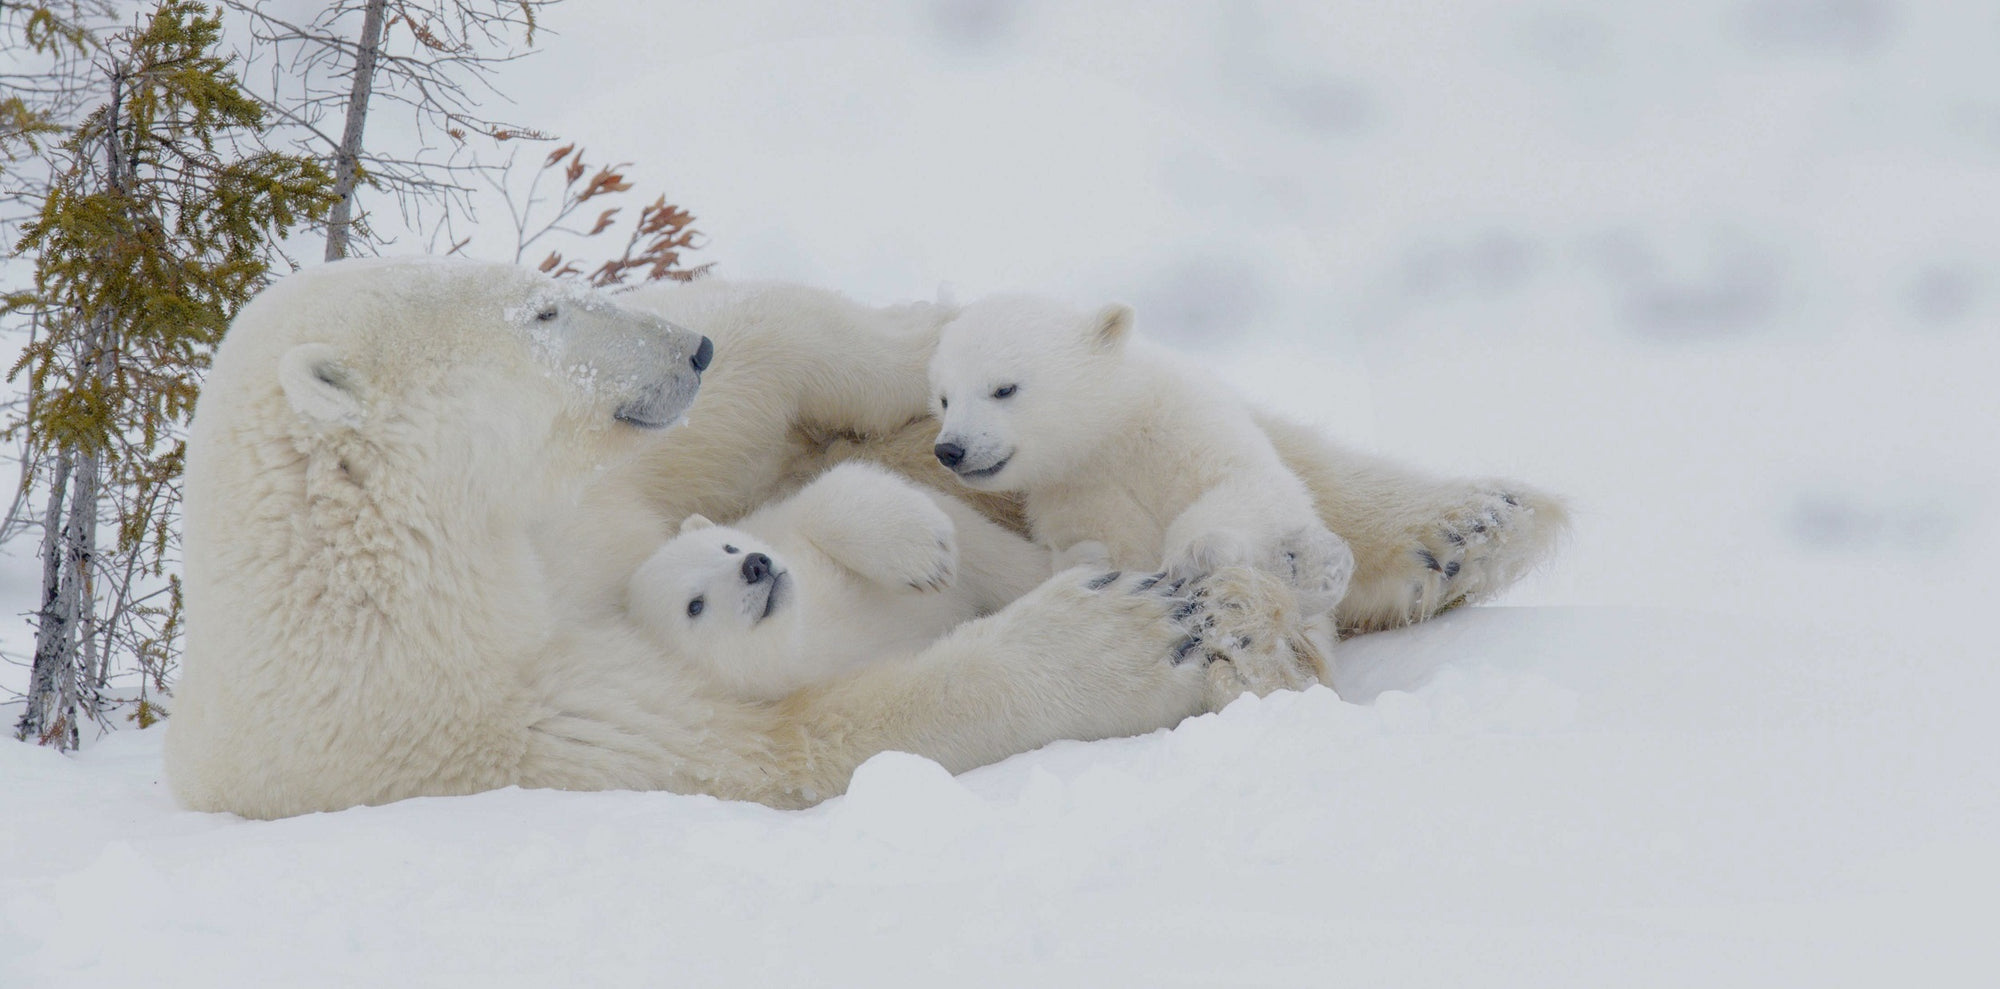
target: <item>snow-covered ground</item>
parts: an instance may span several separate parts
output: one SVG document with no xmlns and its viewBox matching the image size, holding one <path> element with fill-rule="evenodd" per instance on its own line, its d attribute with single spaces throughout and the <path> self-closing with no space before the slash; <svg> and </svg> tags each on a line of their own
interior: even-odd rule
<svg viewBox="0 0 2000 989">
<path fill-rule="evenodd" d="M 520 118 L 547 123 L 697 212 L 722 273 L 838 285 L 871 302 L 1016 288 L 1137 304 L 1143 328 L 1197 352 L 1245 390 L 1345 437 L 1445 471 L 1516 474 L 1576 497 L 1578 528 L 1563 557 L 1502 602 L 1343 647 L 1338 690 L 1251 700 L 1147 738 L 1054 746 L 954 778 L 909 756 L 871 761 L 847 796 L 799 814 L 663 794 L 491 793 L 260 824 L 175 810 L 160 782 L 158 732 L 117 732 L 73 758 L 0 743 L 0 985 L 692 984 L 697 985 L 1985 985 L 2000 964 L 1985 918 L 2000 882 L 2000 679 L 1984 636 L 2000 454 L 2000 14 L 1990 4 L 1883 0 L 1698 0 L 1686 3 L 1092 3 L 941 0 L 882 4 L 568 4 L 544 19 L 559 35 L 509 83 Z M 9 581 L 6 612 L 25 610 L 33 583 Z"/>
<path fill-rule="evenodd" d="M 10 941 L 0 953 L 0 985 L 475 985 L 1522 985 L 1980 985 L 1992 975 L 1991 890 L 1999 879 L 1992 733 L 1966 697 L 1993 695 L 1990 669 L 1884 651 L 1890 645 L 1669 610 L 1495 607 L 1352 643 L 1342 659 L 1341 698 L 1324 689 L 1249 701 L 1140 739 L 1055 745 L 954 779 L 924 759 L 888 753 L 863 766 L 849 795 L 799 813 L 657 793 L 496 792 L 264 823 L 176 810 L 159 780 L 158 732 L 122 733 L 73 760 L 22 746 L 0 748 L 9 797 L 0 827 L 14 860 L 0 889 Z"/>
</svg>

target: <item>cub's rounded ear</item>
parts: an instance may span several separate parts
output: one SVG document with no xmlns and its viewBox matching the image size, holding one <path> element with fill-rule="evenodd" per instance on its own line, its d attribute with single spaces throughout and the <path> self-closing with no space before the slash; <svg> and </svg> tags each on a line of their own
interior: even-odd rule
<svg viewBox="0 0 2000 989">
<path fill-rule="evenodd" d="M 683 521 L 679 529 L 679 533 L 687 533 L 711 527 L 715 525 L 711 520 L 701 514 L 692 514 Z"/>
<path fill-rule="evenodd" d="M 1134 310 L 1128 305 L 1116 303 L 1105 306 L 1092 319 L 1090 340 L 1093 346 L 1100 351 L 1109 351 L 1120 347 L 1129 336 L 1135 317 Z"/>
<path fill-rule="evenodd" d="M 324 428 L 358 428 L 364 421 L 365 406 L 356 391 L 359 381 L 355 374 L 340 362 L 338 350 L 322 342 L 295 346 L 280 359 L 279 380 L 288 402 L 299 416 Z"/>
</svg>

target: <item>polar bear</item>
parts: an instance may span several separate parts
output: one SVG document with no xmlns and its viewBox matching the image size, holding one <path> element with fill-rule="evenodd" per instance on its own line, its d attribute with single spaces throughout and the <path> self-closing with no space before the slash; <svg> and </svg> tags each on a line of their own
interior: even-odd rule
<svg viewBox="0 0 2000 989">
<path fill-rule="evenodd" d="M 951 498 L 926 492 L 882 468 L 848 462 L 835 466 L 791 497 L 763 507 L 733 526 L 719 526 L 698 513 L 636 569 L 628 585 L 628 608 L 634 620 L 664 643 L 669 653 L 699 666 L 739 697 L 771 701 L 870 664 L 911 656 L 964 621 L 996 611 L 1052 576 L 1049 558 L 1026 540 Z"/>
<path fill-rule="evenodd" d="M 632 571 L 634 533 L 663 530 L 676 502 L 761 505 L 832 448 L 795 437 L 840 436 L 867 447 L 867 433 L 903 412 L 875 379 L 923 391 L 921 355 L 906 371 L 878 363 L 921 341 L 902 334 L 930 317 L 822 300 L 828 319 L 853 317 L 840 354 L 824 354 L 813 322 L 710 313 L 728 340 L 510 266 L 423 259 L 340 261 L 282 278 L 242 308 L 217 351 L 189 431 L 184 486 L 185 652 L 164 754 L 173 793 L 190 808 L 271 817 L 500 787 L 668 789 L 798 808 L 841 792 L 855 766 L 884 749 L 917 752 L 957 772 L 1053 741 L 1142 733 L 1221 706 L 1242 692 L 1309 685 L 1316 674 L 1290 645 L 1295 604 L 1284 585 L 1249 570 L 1226 570 L 1178 593 L 1143 577 L 1065 572 L 899 664 L 875 664 L 768 704 L 733 698 L 669 658 L 629 620 L 612 588 Z M 601 512 L 637 499 L 653 513 L 640 521 Z"/>
<path fill-rule="evenodd" d="M 941 424 L 933 454 L 969 488 L 1021 493 L 1032 537 L 1071 559 L 1107 558 L 1110 565 L 1188 575 L 1233 565 L 1257 566 L 1285 575 L 1298 589 L 1301 607 L 1326 617 L 1322 642 L 1332 645 L 1332 611 L 1345 591 L 1355 563 L 1347 544 L 1323 525 L 1306 485 L 1289 469 L 1239 399 L 1199 370 L 1135 335 L 1133 309 L 1115 304 L 1088 315 L 1044 299 L 1003 294 L 972 304 L 944 327 L 928 370 L 933 410 Z"/>
</svg>

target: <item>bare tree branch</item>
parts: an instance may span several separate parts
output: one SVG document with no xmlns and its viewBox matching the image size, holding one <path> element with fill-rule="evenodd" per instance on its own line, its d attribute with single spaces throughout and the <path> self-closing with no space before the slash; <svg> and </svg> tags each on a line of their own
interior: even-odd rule
<svg viewBox="0 0 2000 989">
<path fill-rule="evenodd" d="M 267 0 L 224 0 L 229 8 L 245 18 L 253 44 L 244 51 L 248 62 L 269 64 L 268 83 L 259 98 L 276 111 L 276 122 L 293 148 L 321 159 L 336 174 L 343 200 L 328 224 L 325 256 L 330 259 L 380 247 L 381 235 L 372 228 L 361 200 L 368 189 L 379 190 L 396 204 L 407 226 L 424 226 L 427 214 L 438 213 L 447 221 L 471 210 L 472 179 L 501 169 L 481 155 L 508 141 L 547 139 L 534 128 L 493 117 L 485 107 L 507 99 L 493 84 L 497 69 L 530 53 L 542 10 L 558 0 L 337 0 L 302 23 L 272 11 Z M 408 111 L 418 146 L 389 149 L 367 136 L 371 118 L 388 105 Z M 337 135 L 324 121 L 332 115 L 342 119 Z"/>
</svg>

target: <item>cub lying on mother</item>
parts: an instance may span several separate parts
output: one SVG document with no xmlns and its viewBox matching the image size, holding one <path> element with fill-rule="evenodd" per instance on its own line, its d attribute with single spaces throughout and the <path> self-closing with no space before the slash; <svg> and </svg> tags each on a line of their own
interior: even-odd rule
<svg viewBox="0 0 2000 989">
<path fill-rule="evenodd" d="M 887 748 L 920 753 L 957 772 L 1056 740 L 1142 733 L 1225 703 L 1243 690 L 1304 686 L 1314 678 L 1284 644 L 1290 590 L 1247 569 L 1212 575 L 1199 602 L 1176 600 L 1141 580 L 1062 573 L 996 614 L 970 623 L 905 663 L 872 667 L 769 703 L 731 699 L 720 686 L 661 655 L 623 613 L 623 581 L 687 514 L 734 520 L 845 457 L 878 460 L 933 483 L 950 481 L 932 457 L 924 368 L 946 310 L 926 305 L 872 309 L 814 289 L 697 284 L 607 300 L 511 267 L 418 260 L 338 262 L 285 278 L 244 307 L 219 350 L 190 432 L 185 491 L 186 656 L 165 752 L 170 785 L 189 807 L 267 817 L 500 787 L 659 788 L 800 807 L 840 792 L 858 763 Z M 1265 424 L 1357 557 L 1351 625 L 1396 625 L 1500 586 L 1541 558 L 1560 526 L 1560 505 L 1521 486 L 1437 481 L 1331 449 L 1303 430 Z M 1186 650 L 1191 624 L 1213 625 L 1200 650 Z M 1447 577 L 1427 561 L 1459 563 Z"/>
<path fill-rule="evenodd" d="M 957 625 L 1003 608 L 1052 576 L 1049 556 L 950 496 L 928 491 L 880 468 L 852 462 L 836 465 L 791 496 L 767 505 L 732 526 L 718 526 L 700 514 L 688 517 L 677 534 L 636 569 L 627 591 L 630 616 L 679 659 L 696 664 L 743 697 L 770 701 L 871 664 L 914 656 Z"/>
</svg>

